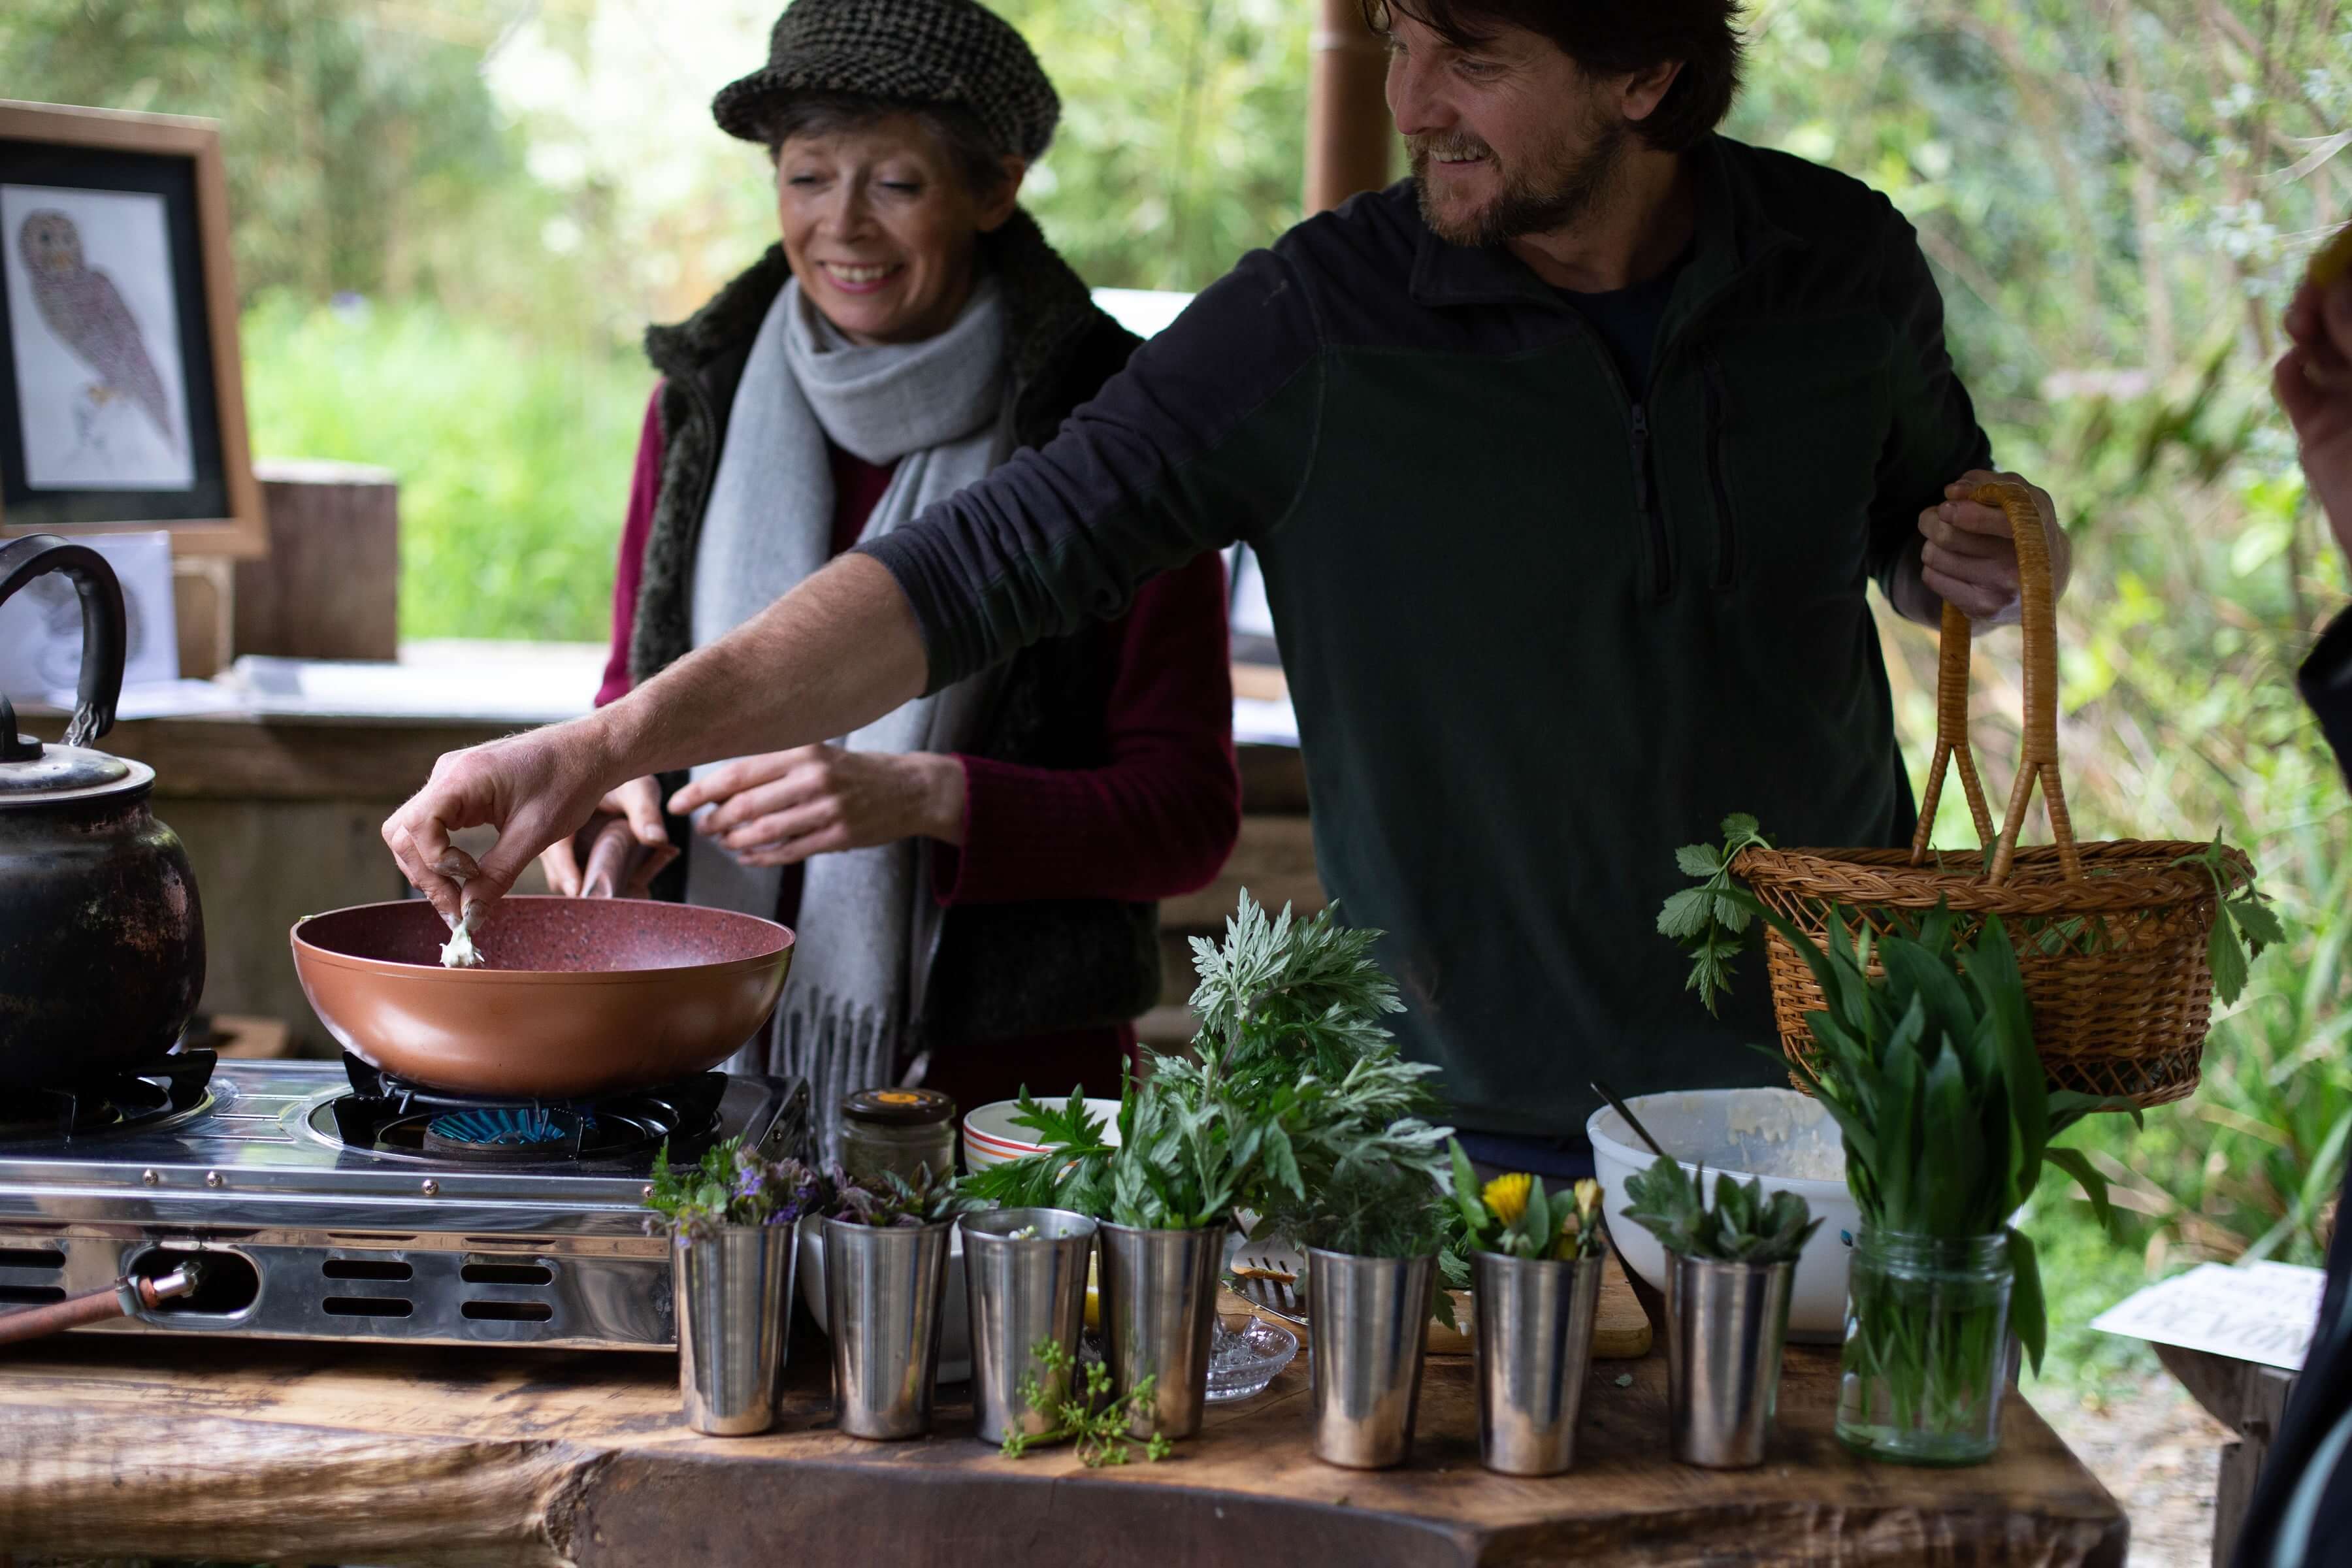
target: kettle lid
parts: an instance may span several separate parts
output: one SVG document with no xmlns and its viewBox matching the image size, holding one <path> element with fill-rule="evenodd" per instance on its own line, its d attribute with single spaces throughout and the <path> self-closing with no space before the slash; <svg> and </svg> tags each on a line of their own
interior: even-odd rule
<svg viewBox="0 0 2352 1568">
<path fill-rule="evenodd" d="M 152 779 L 152 771 L 102 752 L 75 744 L 46 744 L 16 732 L 14 709 L 0 696 L 0 808 L 110 793 L 121 788 L 133 788 Z"/>
</svg>

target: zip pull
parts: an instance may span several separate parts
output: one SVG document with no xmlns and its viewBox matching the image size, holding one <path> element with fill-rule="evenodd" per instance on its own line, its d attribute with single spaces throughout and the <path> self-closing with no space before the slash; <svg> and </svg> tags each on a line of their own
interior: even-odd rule
<svg viewBox="0 0 2352 1568">
<path fill-rule="evenodd" d="M 1631 451 L 1634 479 L 1637 510 L 1646 521 L 1650 513 L 1650 482 L 1648 468 L 1649 428 L 1644 405 L 1635 401 L 1631 408 Z"/>
<path fill-rule="evenodd" d="M 1653 598 L 1661 602 L 1669 596 L 1674 583 L 1664 520 L 1653 507 L 1649 465 L 1650 430 L 1645 405 L 1638 400 L 1631 405 L 1630 438 L 1637 513 L 1647 537 Z"/>
</svg>

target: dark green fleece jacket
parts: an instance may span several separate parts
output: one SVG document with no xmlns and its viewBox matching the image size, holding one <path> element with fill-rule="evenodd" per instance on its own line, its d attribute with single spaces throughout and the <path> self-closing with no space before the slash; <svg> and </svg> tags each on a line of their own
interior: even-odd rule
<svg viewBox="0 0 2352 1568">
<path fill-rule="evenodd" d="M 1865 586 L 1916 548 L 1916 517 L 1990 449 L 1945 351 L 1941 302 L 1909 226 L 1883 197 L 1839 173 L 1717 137 L 1690 153 L 1701 176 L 1698 236 L 1660 327 L 1650 388 L 1638 402 L 1580 315 L 1506 251 L 1449 246 L 1426 228 L 1409 184 L 1357 198 L 1244 259 L 1071 417 L 1056 437 L 874 545 L 919 618 L 936 686 L 1123 605 L 1142 578 L 1204 550 L 1244 539 L 1260 553 L 1305 750 L 1321 876 L 1349 921 L 1388 932 L 1379 951 L 1410 1004 L 1398 1030 L 1409 1056 L 1438 1064 L 1461 1126 L 1505 1133 L 1579 1131 L 1596 1075 L 1625 1092 L 1774 1080 L 1774 1065 L 1743 1047 L 1772 1040 L 1760 956 L 1749 959 L 1719 1020 L 1685 990 L 1683 955 L 1653 928 L 1682 844 L 1710 838 L 1727 812 L 1751 811 L 1783 845 L 1864 846 L 1905 842 L 1915 815 Z"/>
</svg>

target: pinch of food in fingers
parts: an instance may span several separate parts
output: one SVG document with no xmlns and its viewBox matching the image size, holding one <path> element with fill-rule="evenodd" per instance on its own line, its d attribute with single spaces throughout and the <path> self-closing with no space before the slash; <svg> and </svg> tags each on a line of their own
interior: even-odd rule
<svg viewBox="0 0 2352 1568">
<path fill-rule="evenodd" d="M 441 950 L 440 962 L 446 968 L 470 968 L 482 966 L 483 961 L 473 942 L 473 932 L 482 917 L 483 904 L 466 900 L 459 919 L 451 922 L 452 935 Z M 479 866 L 468 853 L 455 846 L 449 846 L 436 861 L 434 869 L 460 887 L 482 875 Z"/>
</svg>

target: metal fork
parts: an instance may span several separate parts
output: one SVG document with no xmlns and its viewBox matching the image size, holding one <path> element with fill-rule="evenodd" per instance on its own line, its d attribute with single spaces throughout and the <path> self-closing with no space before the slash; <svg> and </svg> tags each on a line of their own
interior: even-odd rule
<svg viewBox="0 0 2352 1568">
<path fill-rule="evenodd" d="M 1238 1258 L 1233 1283 L 1234 1292 L 1250 1304 L 1293 1323 L 1303 1325 L 1307 1321 L 1306 1310 L 1296 1288 L 1297 1274 L 1264 1256 Z"/>
</svg>

